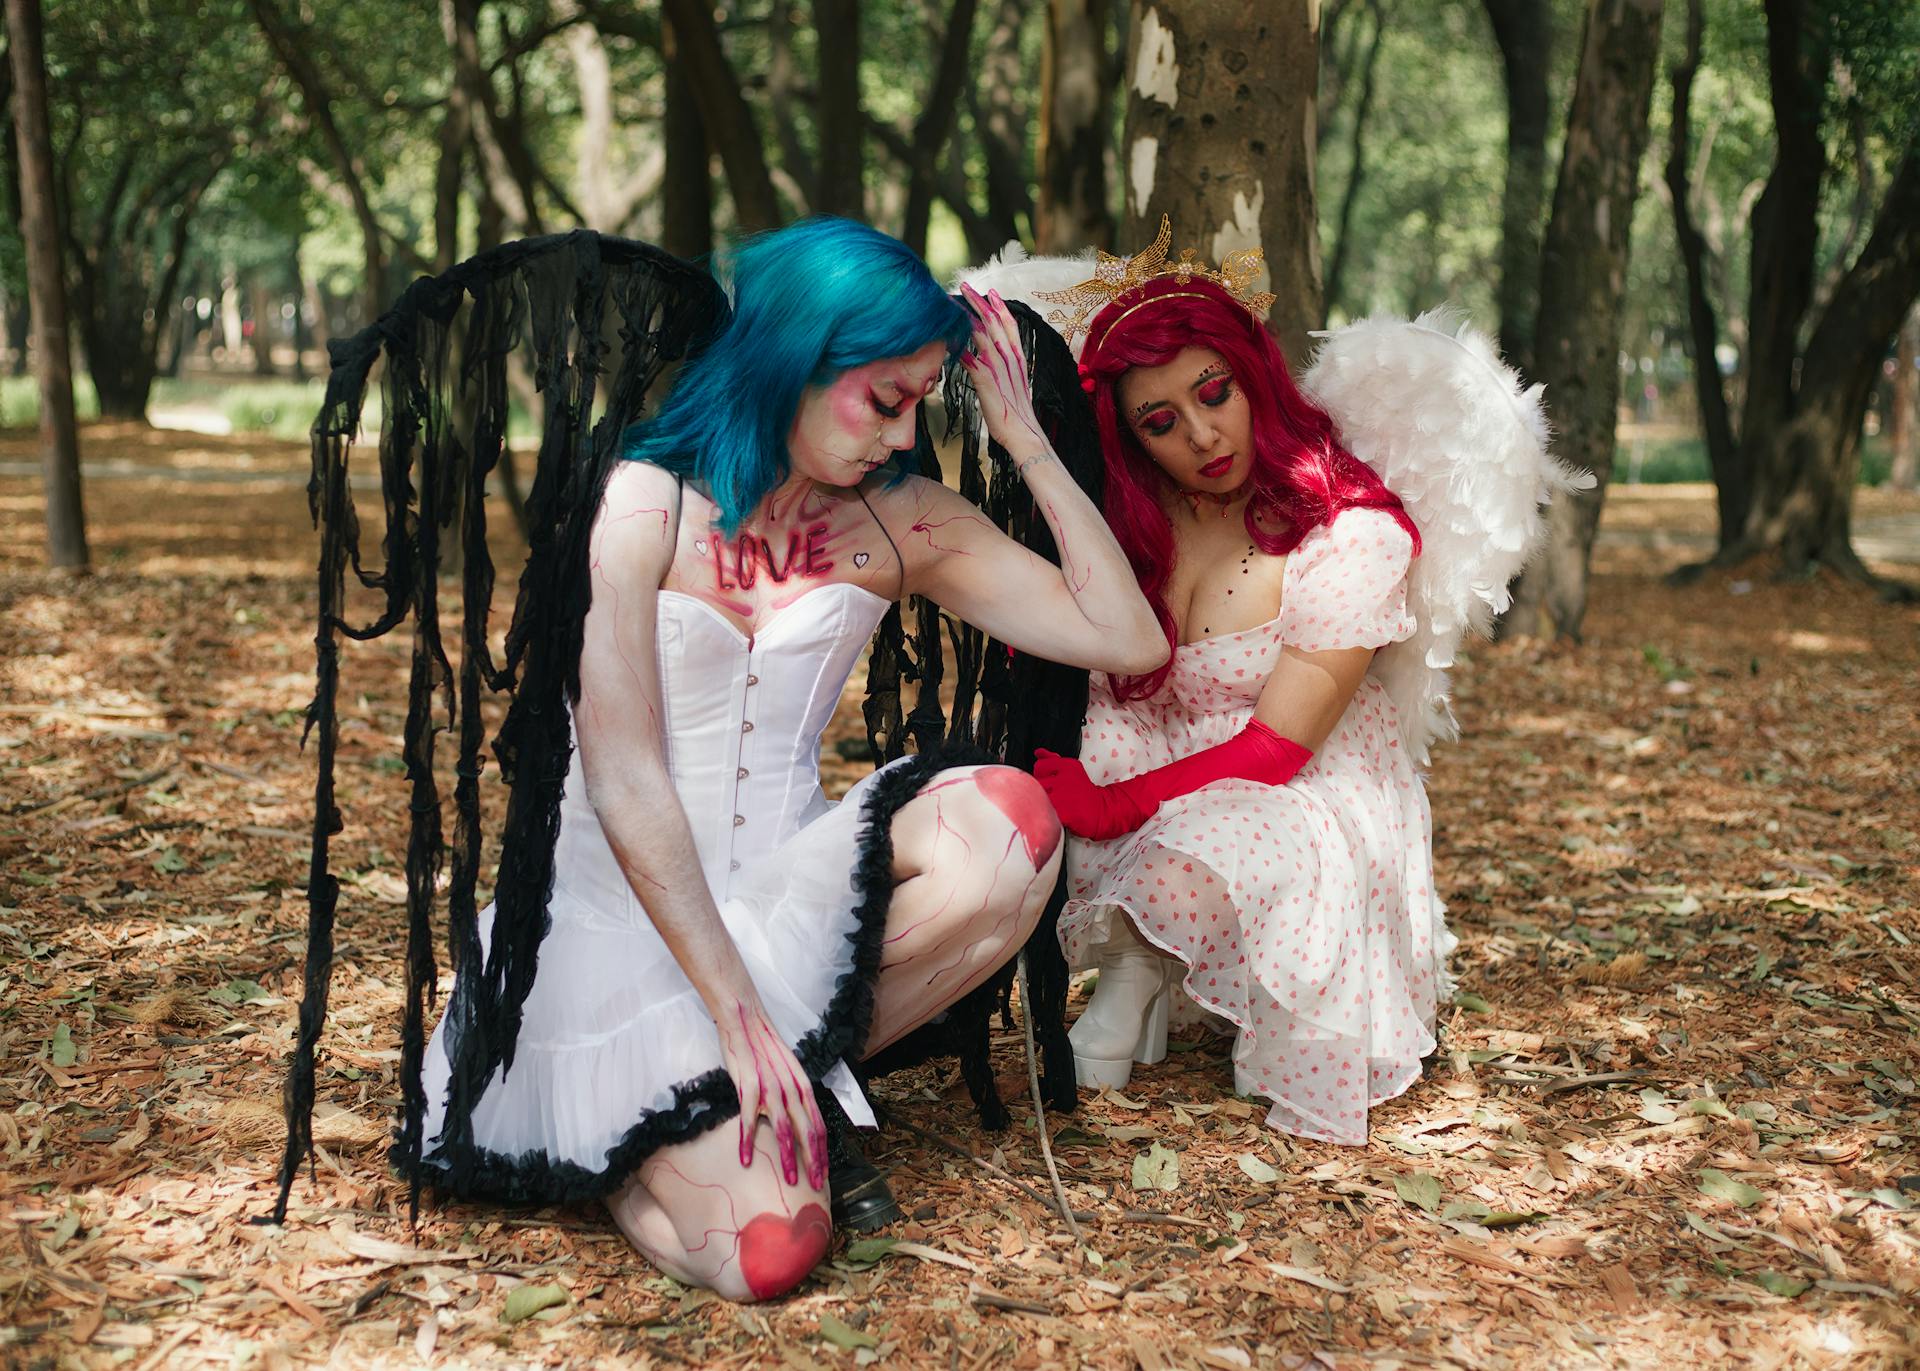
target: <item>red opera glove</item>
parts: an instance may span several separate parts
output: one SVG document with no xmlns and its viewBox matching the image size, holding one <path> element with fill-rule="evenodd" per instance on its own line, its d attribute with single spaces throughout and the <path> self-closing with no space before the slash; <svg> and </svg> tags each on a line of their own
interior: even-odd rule
<svg viewBox="0 0 1920 1371">
<path fill-rule="evenodd" d="M 1268 785 L 1286 785 L 1313 756 L 1311 751 L 1282 736 L 1256 718 L 1229 741 L 1107 787 L 1093 784 L 1078 760 L 1062 758 L 1044 750 L 1037 751 L 1034 772 L 1069 832 L 1100 841 L 1136 830 L 1164 802 L 1223 779 L 1242 779 Z"/>
<path fill-rule="evenodd" d="M 1055 808 L 1063 827 L 1081 837 L 1102 841 L 1138 829 L 1152 813 L 1152 805 L 1143 808 L 1119 786 L 1100 786 L 1090 781 L 1080 760 L 1062 757 L 1043 749 L 1037 750 L 1033 773 Z"/>
</svg>

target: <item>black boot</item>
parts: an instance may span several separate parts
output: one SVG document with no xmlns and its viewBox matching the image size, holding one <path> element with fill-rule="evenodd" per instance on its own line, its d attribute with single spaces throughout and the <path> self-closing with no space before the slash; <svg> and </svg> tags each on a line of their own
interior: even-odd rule
<svg viewBox="0 0 1920 1371">
<path fill-rule="evenodd" d="M 815 1095 L 827 1131 L 830 1178 L 831 1215 L 834 1226 L 854 1232 L 868 1232 L 899 1220 L 903 1217 L 882 1173 L 867 1161 L 857 1142 L 855 1127 L 830 1090 L 816 1088 Z"/>
</svg>

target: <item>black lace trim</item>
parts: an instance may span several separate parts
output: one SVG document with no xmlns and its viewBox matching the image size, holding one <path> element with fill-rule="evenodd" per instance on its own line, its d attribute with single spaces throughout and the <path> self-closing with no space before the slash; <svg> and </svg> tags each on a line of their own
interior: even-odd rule
<svg viewBox="0 0 1920 1371">
<path fill-rule="evenodd" d="M 617 1189 L 650 1154 L 662 1147 L 687 1142 L 738 1116 L 737 1089 L 722 1067 L 674 1087 L 674 1105 L 644 1114 L 608 1152 L 605 1166 L 596 1170 L 534 1150 L 510 1156 L 475 1144 L 430 1150 L 411 1179 L 452 1195 L 542 1203 L 575 1203 L 601 1198 Z M 885 924 L 893 892 L 891 819 L 941 769 L 986 763 L 991 759 L 968 743 L 948 743 L 916 756 L 878 777 L 864 800 L 853 884 L 856 893 L 855 926 L 847 936 L 853 950 L 851 966 L 839 977 L 820 1026 L 794 1047 L 803 1068 L 816 1083 L 842 1061 L 857 1062 L 863 1052 L 871 1020 Z M 407 1176 L 405 1150 L 396 1145 L 390 1160 Z"/>
</svg>

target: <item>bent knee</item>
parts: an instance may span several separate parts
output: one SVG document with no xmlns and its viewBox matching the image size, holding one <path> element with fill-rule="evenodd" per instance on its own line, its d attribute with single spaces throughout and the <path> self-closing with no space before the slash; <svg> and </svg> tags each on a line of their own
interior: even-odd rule
<svg viewBox="0 0 1920 1371">
<path fill-rule="evenodd" d="M 825 1256 L 831 1241 L 831 1222 L 824 1207 L 810 1201 L 791 1214 L 768 1212 L 755 1216 L 739 1232 L 737 1265 L 739 1289 L 720 1291 L 735 1300 L 767 1300 L 783 1295 L 796 1288 Z"/>
<path fill-rule="evenodd" d="M 969 778 L 978 793 L 1004 815 L 1014 828 L 1030 864 L 1036 872 L 1043 871 L 1058 852 L 1063 837 L 1060 821 L 1045 791 L 1034 777 L 1014 767 L 995 765 L 977 768 Z"/>
</svg>

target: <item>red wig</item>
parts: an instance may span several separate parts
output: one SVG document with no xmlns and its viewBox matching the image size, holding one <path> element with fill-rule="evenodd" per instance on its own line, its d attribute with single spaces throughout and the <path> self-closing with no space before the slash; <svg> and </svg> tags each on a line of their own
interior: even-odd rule
<svg viewBox="0 0 1920 1371">
<path fill-rule="evenodd" d="M 1389 511 L 1408 529 L 1418 553 L 1420 534 L 1396 497 L 1373 470 L 1341 446 L 1330 416 L 1300 394 L 1277 345 L 1252 313 L 1221 286 L 1203 278 L 1158 277 L 1111 302 L 1093 319 L 1080 368 L 1091 397 L 1106 465 L 1104 513 L 1168 639 L 1177 647 L 1176 627 L 1164 595 L 1175 562 L 1172 527 L 1159 496 L 1173 485 L 1120 416 L 1117 387 L 1128 369 L 1164 365 L 1189 346 L 1212 350 L 1228 364 L 1249 405 L 1255 454 L 1244 523 L 1255 546 L 1270 554 L 1290 553 L 1309 531 L 1355 506 Z M 1171 671 L 1172 660 L 1148 675 L 1113 679 L 1116 699 L 1142 699 L 1157 693 Z"/>
</svg>

